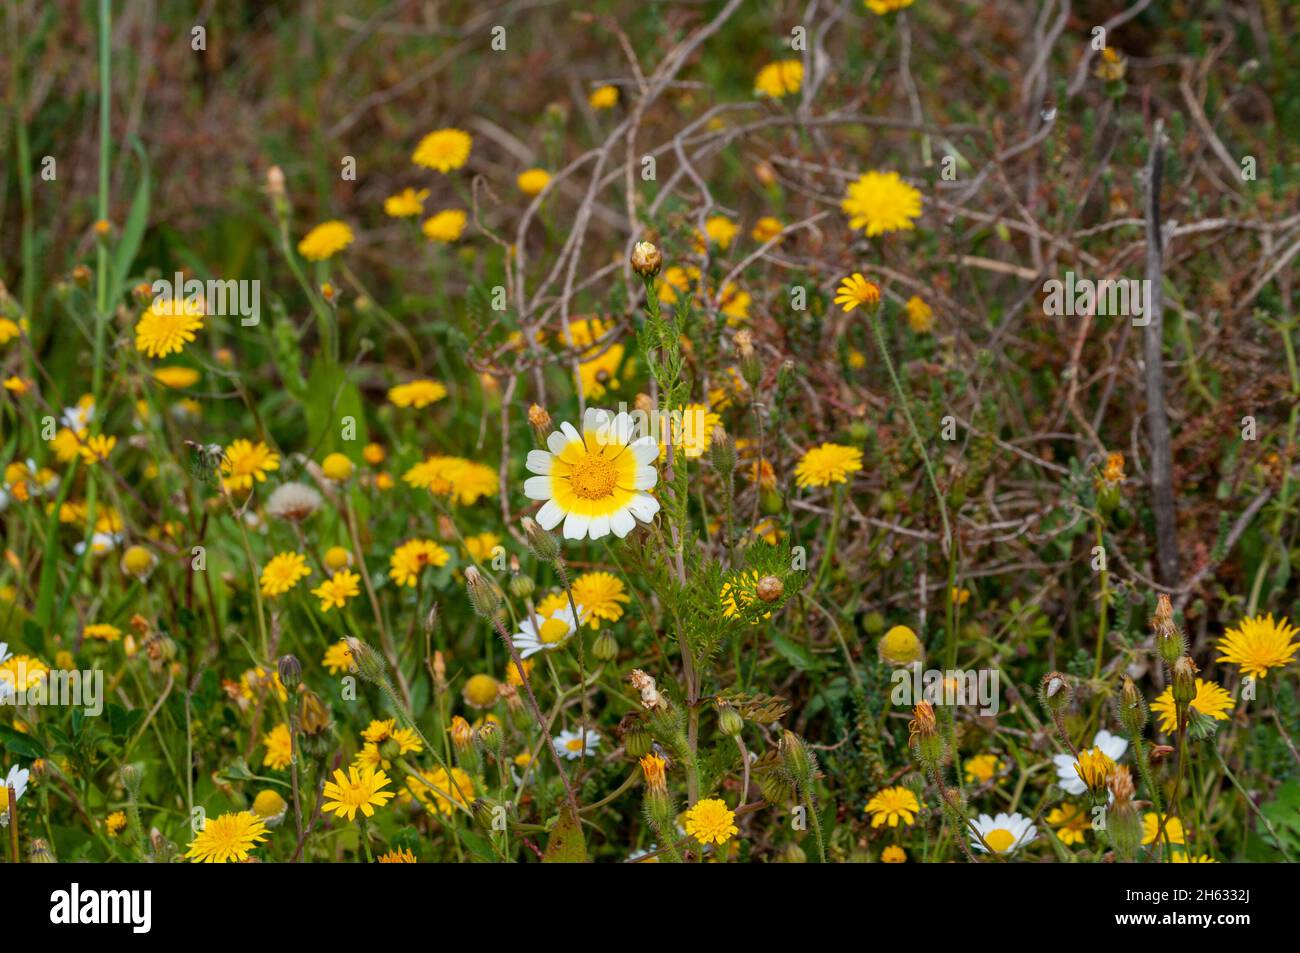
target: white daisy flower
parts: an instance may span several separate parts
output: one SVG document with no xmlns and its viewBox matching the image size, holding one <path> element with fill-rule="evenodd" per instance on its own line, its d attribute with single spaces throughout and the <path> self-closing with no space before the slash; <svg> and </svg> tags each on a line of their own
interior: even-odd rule
<svg viewBox="0 0 1300 953">
<path fill-rule="evenodd" d="M 999 854 L 1006 854 L 1033 841 L 1037 835 L 1036 829 L 1029 819 L 1018 813 L 1010 814 L 1000 813 L 993 817 L 981 813 L 973 823 L 974 830 L 978 832 L 979 836 L 971 835 L 971 848 L 985 853 L 990 849 Z"/>
<path fill-rule="evenodd" d="M 20 769 L 16 763 L 10 769 L 6 778 L 0 780 L 0 796 L 3 796 L 3 810 L 0 810 L 0 826 L 7 826 L 9 821 L 8 812 L 8 804 L 6 788 L 11 787 L 15 790 L 15 803 L 22 798 L 27 786 L 30 772 L 25 769 Z"/>
<path fill-rule="evenodd" d="M 634 438 L 635 426 L 630 414 L 589 408 L 584 416 L 582 433 L 566 421 L 546 439 L 548 450 L 531 450 L 527 456 L 526 468 L 536 475 L 525 480 L 524 490 L 528 499 L 545 501 L 535 520 L 548 531 L 564 520 L 563 535 L 565 539 L 602 538 L 612 531 L 620 539 L 632 531 L 638 521 L 649 523 L 658 511 L 660 503 L 645 491 L 657 485 L 657 471 L 653 464 L 659 453 L 659 444 L 651 435 Z"/>
<path fill-rule="evenodd" d="M 565 730 L 552 739 L 558 753 L 563 757 L 570 760 L 576 760 L 584 754 L 594 756 L 601 737 L 599 733 L 593 730 L 589 731 L 584 728 L 579 732 Z"/>
<path fill-rule="evenodd" d="M 72 407 L 64 408 L 61 418 L 61 424 L 76 433 L 80 433 L 88 428 L 94 414 L 94 405 L 92 401 L 86 400 Z"/>
<path fill-rule="evenodd" d="M 98 555 L 114 550 L 124 537 L 122 533 L 114 533 L 96 532 L 92 535 L 91 546 L 91 554 Z M 75 543 L 74 552 L 79 556 L 86 550 L 85 540 Z"/>
<path fill-rule="evenodd" d="M 520 623 L 520 630 L 512 636 L 513 642 L 520 652 L 521 657 L 525 659 L 544 650 L 553 650 L 562 646 L 577 630 L 580 621 L 585 620 L 587 614 L 580 604 L 576 619 L 572 607 L 566 606 L 556 610 L 548 616 L 544 617 L 539 614 L 525 618 Z"/>
<path fill-rule="evenodd" d="M 1057 784 L 1064 792 L 1074 795 L 1081 795 L 1088 789 L 1075 770 L 1075 757 L 1070 754 L 1059 754 L 1052 757 L 1058 775 Z M 1118 762 L 1127 750 L 1128 741 L 1121 736 L 1115 735 L 1102 728 L 1094 737 L 1092 747 L 1097 747 L 1113 761 Z"/>
</svg>

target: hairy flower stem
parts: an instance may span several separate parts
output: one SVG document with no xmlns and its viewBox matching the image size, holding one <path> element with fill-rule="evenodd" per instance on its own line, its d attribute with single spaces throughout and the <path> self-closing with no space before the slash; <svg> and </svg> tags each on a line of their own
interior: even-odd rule
<svg viewBox="0 0 1300 953">
<path fill-rule="evenodd" d="M 1150 766 L 1149 755 L 1140 733 L 1134 735 L 1135 758 L 1140 776 L 1145 786 L 1158 818 L 1163 818 L 1165 813 L 1159 789 L 1154 781 Z M 1171 847 L 1167 831 L 1162 820 L 1158 828 L 1162 834 L 1167 852 Z"/>
<path fill-rule="evenodd" d="M 800 796 L 812 821 L 815 838 L 821 863 L 826 865 L 827 861 L 821 822 L 818 813 L 811 785 L 799 784 Z"/>
<path fill-rule="evenodd" d="M 531 686 L 531 680 L 525 670 L 522 657 L 500 620 L 494 617 L 491 621 L 494 627 L 510 655 L 523 684 L 527 701 L 536 721 L 548 751 L 564 787 L 570 808 L 576 818 L 580 810 L 579 802 L 568 775 L 558 754 L 547 726 L 547 722 L 540 709 Z"/>
</svg>

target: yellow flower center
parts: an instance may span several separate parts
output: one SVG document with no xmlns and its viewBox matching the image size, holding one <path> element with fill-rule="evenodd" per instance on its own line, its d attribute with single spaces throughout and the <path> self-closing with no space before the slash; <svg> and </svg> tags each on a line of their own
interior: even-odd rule
<svg viewBox="0 0 1300 953">
<path fill-rule="evenodd" d="M 567 750 L 576 752 L 582 749 L 583 745 L 581 740 L 577 738 L 567 740 L 566 745 Z"/>
<path fill-rule="evenodd" d="M 552 617 L 542 624 L 539 631 L 541 641 L 551 644 L 561 641 L 568 634 L 569 626 L 565 621 L 557 617 Z"/>
<path fill-rule="evenodd" d="M 1004 851 L 1011 847 L 1015 840 L 1014 835 L 1006 829 L 998 828 L 989 832 L 984 835 L 984 839 L 988 846 L 995 851 L 1000 852 Z"/>
<path fill-rule="evenodd" d="M 571 466 L 570 479 L 575 495 L 581 499 L 592 500 L 604 499 L 611 496 L 617 483 L 617 469 L 612 461 L 599 454 L 588 454 Z"/>
</svg>

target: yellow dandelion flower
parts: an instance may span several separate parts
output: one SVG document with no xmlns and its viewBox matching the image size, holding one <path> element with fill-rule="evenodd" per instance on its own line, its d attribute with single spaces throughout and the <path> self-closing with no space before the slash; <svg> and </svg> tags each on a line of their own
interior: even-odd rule
<svg viewBox="0 0 1300 953">
<path fill-rule="evenodd" d="M 251 850 L 268 835 L 262 820 L 249 811 L 234 813 L 227 813 L 205 821 L 202 831 L 197 834 L 185 856 L 195 861 L 209 863 L 241 862 L 247 860 Z"/>
<path fill-rule="evenodd" d="M 115 811 L 106 816 L 104 823 L 107 835 L 111 838 L 115 838 L 127 827 L 127 819 L 125 813 L 121 811 Z"/>
<path fill-rule="evenodd" d="M 12 340 L 21 334 L 21 329 L 17 323 L 7 318 L 0 318 L 0 346 L 6 345 Z"/>
<path fill-rule="evenodd" d="M 724 216 L 712 216 L 705 221 L 705 233 L 708 241 L 716 245 L 720 251 L 724 251 L 728 249 L 739 229 L 736 224 Z"/>
<path fill-rule="evenodd" d="M 918 296 L 913 296 L 905 303 L 905 311 L 909 325 L 914 332 L 920 334 L 929 333 L 933 325 L 933 311 L 929 305 Z"/>
<path fill-rule="evenodd" d="M 739 618 L 757 598 L 757 587 L 761 576 L 755 569 L 733 574 L 731 578 L 723 582 L 718 595 L 724 618 Z M 771 612 L 762 614 L 762 619 L 771 618 Z M 757 625 L 761 619 L 753 618 L 750 624 Z"/>
<path fill-rule="evenodd" d="M 311 261 L 322 261 L 330 258 L 350 245 L 354 239 L 353 231 L 345 222 L 332 220 L 320 224 L 311 229 L 298 244 L 298 251 L 305 258 Z"/>
<path fill-rule="evenodd" d="M 803 61 L 796 59 L 787 59 L 768 64 L 759 71 L 754 81 L 754 92 L 757 96 L 777 99 L 800 91 L 804 75 Z"/>
<path fill-rule="evenodd" d="M 263 442 L 254 443 L 242 438 L 234 441 L 225 449 L 221 467 L 224 476 L 222 485 L 228 490 L 235 491 L 250 490 L 255 482 L 265 482 L 267 473 L 278 470 L 280 465 L 280 457 Z"/>
<path fill-rule="evenodd" d="M 1074 767 L 1075 773 L 1088 789 L 1095 793 L 1103 791 L 1115 770 L 1116 764 L 1099 746 L 1080 752 Z"/>
<path fill-rule="evenodd" d="M 679 409 L 676 413 L 661 416 L 660 454 L 667 456 L 670 431 L 675 453 L 693 459 L 701 457 L 710 447 L 713 433 L 721 424 L 721 417 L 702 403 L 691 403 Z"/>
<path fill-rule="evenodd" d="M 899 10 L 901 10 L 911 6 L 914 0 L 864 0 L 864 5 L 876 14 L 882 15 Z"/>
<path fill-rule="evenodd" d="M 1149 812 L 1143 815 L 1143 834 L 1142 845 L 1149 845 L 1158 841 L 1163 845 L 1164 837 L 1159 835 L 1159 829 L 1160 817 L 1154 812 Z M 1183 825 L 1178 817 L 1166 817 L 1164 823 L 1170 844 L 1177 844 L 1181 845 L 1185 843 Z"/>
<path fill-rule="evenodd" d="M 879 827 L 887 823 L 891 827 L 897 827 L 901 821 L 904 825 L 909 826 L 915 822 L 915 816 L 920 810 L 920 804 L 914 792 L 907 787 L 895 786 L 878 791 L 868 802 L 864 811 L 872 815 L 872 827 Z"/>
<path fill-rule="evenodd" d="M 292 552 L 282 552 L 273 557 L 262 570 L 260 581 L 261 592 L 264 596 L 275 597 L 283 594 L 294 588 L 300 580 L 311 574 L 312 570 L 308 567 L 304 555 Z"/>
<path fill-rule="evenodd" d="M 440 382 L 428 379 L 419 379 L 392 387 L 388 392 L 389 401 L 399 407 L 412 407 L 420 409 L 445 398 L 448 392 L 445 386 Z"/>
<path fill-rule="evenodd" d="M 684 826 L 687 833 L 702 844 L 724 844 L 739 832 L 734 823 L 735 815 L 721 799 L 707 798 L 699 801 L 684 814 Z"/>
<path fill-rule="evenodd" d="M 906 863 L 907 857 L 905 850 L 901 847 L 897 845 L 888 845 L 881 852 L 880 859 L 882 863 Z"/>
<path fill-rule="evenodd" d="M 282 769 L 288 767 L 292 760 L 293 753 L 292 738 L 289 727 L 285 722 L 277 725 L 269 732 L 264 735 L 261 741 L 266 751 L 261 763 L 265 766 L 274 769 Z"/>
<path fill-rule="evenodd" d="M 330 674 L 337 674 L 344 671 L 356 671 L 356 665 L 347 641 L 341 640 L 328 647 L 322 660 L 322 665 L 329 670 Z"/>
<path fill-rule="evenodd" d="M 412 160 L 414 164 L 444 173 L 458 169 L 465 165 L 469 157 L 472 145 L 472 137 L 463 131 L 455 128 L 443 128 L 432 132 L 423 137 L 412 154 Z"/>
<path fill-rule="evenodd" d="M 519 174 L 517 178 L 517 186 L 525 195 L 538 195 L 549 183 L 551 176 L 546 170 L 539 168 L 530 168 Z"/>
<path fill-rule="evenodd" d="M 464 551 L 473 561 L 484 562 L 490 559 L 501 542 L 501 537 L 490 531 L 469 536 L 464 539 Z"/>
<path fill-rule="evenodd" d="M 425 236 L 434 242 L 449 243 L 460 240 L 467 221 L 466 213 L 459 209 L 448 209 L 437 212 L 423 223 L 422 230 Z"/>
<path fill-rule="evenodd" d="M 880 302 L 880 289 L 875 283 L 867 279 L 860 273 L 855 273 L 841 280 L 834 302 L 842 306 L 845 312 L 850 312 L 859 306 L 874 306 Z"/>
<path fill-rule="evenodd" d="M 987 783 L 993 780 L 1003 766 L 1003 762 L 994 754 L 981 754 L 968 759 L 964 763 L 965 778 L 968 783 Z"/>
<path fill-rule="evenodd" d="M 377 858 L 377 862 L 383 864 L 391 864 L 395 863 L 404 864 L 412 864 L 417 863 L 417 859 L 410 849 L 406 848 L 391 850 Z"/>
<path fill-rule="evenodd" d="M 327 613 L 333 608 L 344 608 L 349 599 L 358 595 L 359 591 L 360 576 L 348 570 L 340 570 L 334 574 L 310 592 L 321 600 L 320 610 Z"/>
<path fill-rule="evenodd" d="M 1293 641 L 1298 631 L 1285 617 L 1275 621 L 1271 613 L 1266 616 L 1246 617 L 1237 626 L 1227 630 L 1216 646 L 1222 653 L 1217 660 L 1239 666 L 1243 674 L 1264 678 L 1270 669 L 1282 667 L 1292 662 L 1300 645 L 1300 641 Z"/>
<path fill-rule="evenodd" d="M 619 102 L 619 92 L 617 87 L 607 84 L 598 87 L 591 92 L 588 99 L 589 106 L 595 110 L 604 110 L 613 108 Z"/>
<path fill-rule="evenodd" d="M 82 633 L 85 638 L 108 642 L 120 641 L 122 634 L 118 627 L 105 623 L 98 623 L 85 626 Z"/>
<path fill-rule="evenodd" d="M 764 216 L 757 221 L 751 232 L 751 236 L 756 242 L 765 243 L 779 235 L 784 229 L 783 223 L 777 218 L 770 216 Z"/>
<path fill-rule="evenodd" d="M 408 187 L 401 192 L 388 197 L 384 202 L 384 211 L 388 216 L 398 218 L 419 216 L 423 211 L 423 204 L 430 194 L 429 189 L 417 190 Z"/>
<path fill-rule="evenodd" d="M 1206 854 L 1201 854 L 1193 857 L 1183 852 L 1177 851 L 1172 851 L 1170 859 L 1172 863 L 1216 863 L 1218 862 Z"/>
<path fill-rule="evenodd" d="M 367 818 L 373 816 L 375 807 L 381 807 L 394 797 L 394 793 L 381 790 L 390 784 L 390 780 L 384 772 L 365 768 L 350 767 L 346 776 L 340 768 L 334 771 L 334 780 L 325 783 L 323 792 L 325 799 L 322 809 L 353 821 L 358 810 Z"/>
<path fill-rule="evenodd" d="M 572 582 L 573 599 L 587 614 L 585 622 L 591 629 L 598 629 L 602 620 L 613 622 L 618 621 L 624 613 L 623 604 L 629 603 L 631 598 L 627 592 L 621 579 L 608 572 L 585 572 Z"/>
<path fill-rule="evenodd" d="M 80 448 L 80 454 L 83 460 L 90 465 L 107 460 L 117 441 L 116 437 L 99 434 L 88 438 Z"/>
<path fill-rule="evenodd" d="M 1217 721 L 1226 721 L 1235 703 L 1230 693 L 1219 685 L 1200 678 L 1195 678 L 1195 696 L 1190 703 L 1190 708 Z M 1177 731 L 1177 716 L 1172 687 L 1168 686 L 1158 698 L 1151 703 L 1151 711 L 1159 716 L 1159 730 L 1168 734 Z"/>
<path fill-rule="evenodd" d="M 873 171 L 864 174 L 849 186 L 841 205 L 842 210 L 850 217 L 850 228 L 863 229 L 869 237 L 900 230 L 914 229 L 914 220 L 921 215 L 922 197 L 919 191 L 902 180 L 896 172 L 883 173 Z"/>
<path fill-rule="evenodd" d="M 430 770 L 408 775 L 405 791 L 429 812 L 448 816 L 459 807 L 468 807 L 474 798 L 473 783 L 467 773 L 458 767 L 452 767 L 450 773 L 440 766 Z"/>
<path fill-rule="evenodd" d="M 1075 804 L 1066 802 L 1050 811 L 1046 818 L 1046 822 L 1056 829 L 1056 834 L 1063 844 L 1068 845 L 1084 842 L 1090 825 L 1087 815 Z"/>
<path fill-rule="evenodd" d="M 449 561 L 450 555 L 445 549 L 433 541 L 416 539 L 405 542 L 394 551 L 390 558 L 390 576 L 398 586 L 415 587 L 422 569 L 427 566 L 441 567 Z"/>
<path fill-rule="evenodd" d="M 203 326 L 204 304 L 196 299 L 159 299 L 151 304 L 142 315 L 135 328 L 135 345 L 137 350 L 152 359 L 183 351 L 186 344 L 196 340 L 196 332 Z"/>
<path fill-rule="evenodd" d="M 855 448 L 829 443 L 824 443 L 818 447 L 808 450 L 801 458 L 796 468 L 796 481 L 798 486 L 806 488 L 810 486 L 823 487 L 833 484 L 847 483 L 850 475 L 862 470 L 862 452 Z"/>
<path fill-rule="evenodd" d="M 155 368 L 152 373 L 154 380 L 166 387 L 173 389 L 181 389 L 191 387 L 201 378 L 198 371 L 192 368 L 178 365 Z"/>
</svg>

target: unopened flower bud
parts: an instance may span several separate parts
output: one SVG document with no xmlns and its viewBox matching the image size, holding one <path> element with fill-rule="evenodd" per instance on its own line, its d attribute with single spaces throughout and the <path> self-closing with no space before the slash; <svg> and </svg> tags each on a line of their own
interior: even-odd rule
<svg viewBox="0 0 1300 953">
<path fill-rule="evenodd" d="M 1131 734 L 1140 735 L 1147 722 L 1148 716 L 1148 711 L 1144 698 L 1130 677 L 1126 675 L 1123 680 L 1119 708 L 1119 718 L 1122 724 Z"/>
<path fill-rule="evenodd" d="M 345 640 L 359 673 L 368 681 L 376 683 L 382 682 L 386 677 L 384 662 L 374 650 L 366 643 L 354 637 L 347 637 Z"/>
<path fill-rule="evenodd" d="M 1066 675 L 1057 671 L 1052 671 L 1042 677 L 1039 694 L 1042 705 L 1050 712 L 1055 715 L 1064 712 L 1069 706 L 1073 696 L 1073 690 Z"/>
<path fill-rule="evenodd" d="M 780 751 L 785 773 L 801 792 L 806 790 L 810 787 L 815 771 L 815 758 L 801 739 L 791 731 L 784 730 L 780 744 Z"/>
<path fill-rule="evenodd" d="M 725 478 L 729 478 L 735 469 L 737 461 L 736 447 L 734 440 L 719 428 L 715 428 L 711 436 L 710 454 L 714 468 Z"/>
<path fill-rule="evenodd" d="M 662 266 L 662 254 L 652 242 L 638 242 L 634 247 L 631 257 L 631 265 L 633 270 L 644 279 L 649 280 L 658 274 Z"/>
<path fill-rule="evenodd" d="M 720 703 L 719 724 L 722 733 L 730 737 L 737 737 L 742 733 L 744 726 L 744 719 L 732 705 Z"/>
<path fill-rule="evenodd" d="M 535 581 L 529 576 L 521 574 L 517 574 L 512 576 L 508 584 L 511 595 L 517 599 L 526 600 L 530 598 L 535 591 Z"/>
<path fill-rule="evenodd" d="M 619 650 L 617 641 L 610 631 L 606 630 L 600 633 L 593 643 L 593 653 L 597 660 L 607 663 L 617 658 Z"/>
<path fill-rule="evenodd" d="M 521 520 L 530 552 L 537 558 L 546 562 L 553 562 L 560 556 L 560 548 L 559 543 L 555 536 L 540 526 L 536 521 L 529 517 L 525 517 Z"/>
<path fill-rule="evenodd" d="M 488 620 L 493 619 L 500 605 L 500 600 L 497 590 L 474 566 L 466 567 L 465 573 L 467 592 L 472 606 L 477 614 Z"/>
<path fill-rule="evenodd" d="M 925 654 L 924 647 L 912 629 L 903 625 L 896 625 L 888 630 L 878 643 L 878 654 L 881 661 L 895 667 L 902 667 L 923 661 Z"/>
<path fill-rule="evenodd" d="M 301 665 L 296 657 L 290 653 L 279 658 L 277 666 L 279 676 L 282 684 L 292 693 L 302 681 L 302 672 Z"/>
</svg>

